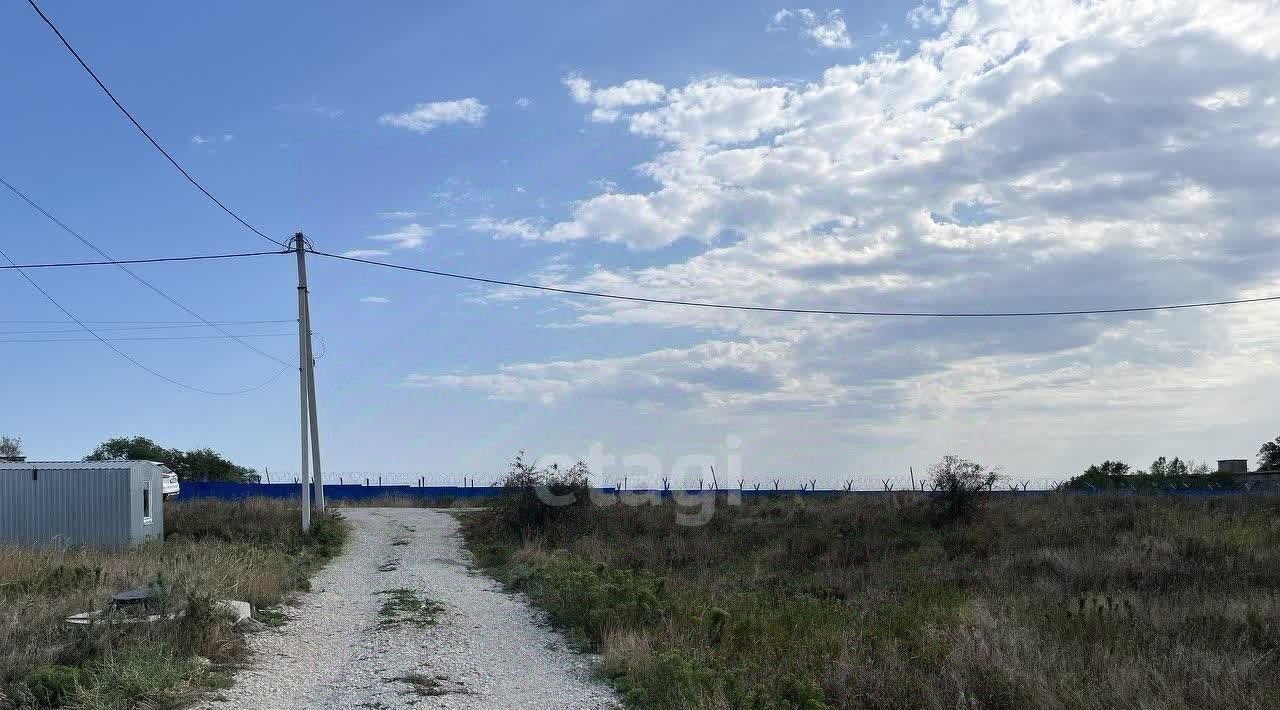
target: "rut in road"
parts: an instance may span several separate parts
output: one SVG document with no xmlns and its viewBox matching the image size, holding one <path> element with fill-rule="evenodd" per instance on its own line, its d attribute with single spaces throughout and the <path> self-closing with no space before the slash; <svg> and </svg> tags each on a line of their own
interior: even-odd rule
<svg viewBox="0 0 1280 710">
<path fill-rule="evenodd" d="M 312 579 L 312 589 L 289 613 L 293 620 L 280 629 L 258 634 L 250 639 L 254 653 L 249 667 L 237 674 L 234 686 L 203 706 L 210 710 L 409 708 L 595 709 L 620 707 L 616 694 L 592 677 L 591 660 L 567 648 L 565 643 L 520 596 L 505 593 L 495 581 L 470 569 L 455 517 L 442 511 L 407 508 L 354 508 L 342 510 L 354 528 L 345 551 Z"/>
</svg>

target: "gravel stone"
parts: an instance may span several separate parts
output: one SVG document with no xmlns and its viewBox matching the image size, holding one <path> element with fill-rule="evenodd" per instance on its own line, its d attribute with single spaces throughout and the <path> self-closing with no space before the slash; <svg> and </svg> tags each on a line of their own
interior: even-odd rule
<svg viewBox="0 0 1280 710">
<path fill-rule="evenodd" d="M 436 510 L 405 508 L 352 508 L 342 510 L 354 528 L 345 551 L 312 579 L 312 592 L 301 597 L 298 605 L 287 610 L 292 620 L 282 627 L 254 635 L 249 642 L 254 652 L 250 666 L 237 674 L 234 686 L 201 706 L 209 710 L 409 708 L 544 710 L 551 708 L 591 710 L 622 707 L 615 693 L 592 675 L 596 659 L 575 652 L 521 596 L 505 593 L 497 582 L 471 568 L 471 557 L 462 547 L 458 521 L 450 514 Z M 387 598 L 379 592 L 406 588 L 443 605 L 434 625 L 389 624 L 378 614 Z"/>
</svg>

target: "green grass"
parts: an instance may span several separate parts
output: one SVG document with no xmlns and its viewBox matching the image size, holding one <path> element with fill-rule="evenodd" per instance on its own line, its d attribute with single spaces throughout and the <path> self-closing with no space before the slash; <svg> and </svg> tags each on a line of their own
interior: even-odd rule
<svg viewBox="0 0 1280 710">
<path fill-rule="evenodd" d="M 919 494 L 888 497 L 778 498 L 729 507 L 722 501 L 709 523 L 698 528 L 675 525 L 675 505 L 579 507 L 539 528 L 512 526 L 500 508 L 465 517 L 466 539 L 478 562 L 540 606 L 579 643 L 603 654 L 603 669 L 633 707 L 755 709 L 910 708 L 965 709 L 1240 708 L 1280 707 L 1280 527 L 1275 500 L 1255 498 L 1093 497 L 997 498 L 973 519 L 947 522 Z"/>
<path fill-rule="evenodd" d="M 290 621 L 290 617 L 280 608 L 260 608 L 255 610 L 254 617 L 259 621 L 269 627 L 277 628 L 283 626 Z"/>
<path fill-rule="evenodd" d="M 0 547 L 0 703 L 39 708 L 71 706 L 102 710 L 137 707 L 165 707 L 178 704 L 207 688 L 223 686 L 246 652 L 245 642 L 213 604 L 222 598 L 250 601 L 263 623 L 280 623 L 286 618 L 274 609 L 294 591 L 307 588 L 309 575 L 341 549 L 348 528 L 336 514 L 314 516 L 310 534 L 301 533 L 297 509 L 281 502 L 254 500 L 233 503 L 202 500 L 165 504 L 166 542 L 120 551 L 39 547 Z M 104 609 L 116 591 L 150 585 L 158 591 L 159 612 L 176 618 L 152 624 L 99 624 L 89 627 L 70 627 L 62 621 L 73 613 Z"/>
<path fill-rule="evenodd" d="M 444 610 L 443 604 L 421 595 L 417 591 L 404 588 L 383 591 L 377 594 L 387 597 L 379 611 L 380 626 L 389 627 L 407 623 L 419 627 L 425 627 L 436 623 L 436 615 Z"/>
</svg>

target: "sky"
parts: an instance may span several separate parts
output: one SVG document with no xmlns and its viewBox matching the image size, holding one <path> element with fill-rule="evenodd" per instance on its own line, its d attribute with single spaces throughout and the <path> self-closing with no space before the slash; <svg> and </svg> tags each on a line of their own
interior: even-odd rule
<svg viewBox="0 0 1280 710">
<path fill-rule="evenodd" d="M 1275 247 L 1280 227 L 1280 10 L 1274 2 L 939 0 L 799 7 L 772 2 L 310 3 L 305 13 L 277 3 L 46 2 L 44 9 L 133 114 L 203 184 L 252 224 L 279 240 L 302 230 L 316 249 L 459 273 L 629 295 L 795 308 L 944 312 L 1093 309 L 1280 295 Z M 715 464 L 723 480 L 809 479 L 878 488 L 955 453 L 1040 483 L 1110 458 L 1141 466 L 1161 455 L 1206 460 L 1249 457 L 1276 434 L 1276 304 L 1099 316 L 949 320 L 744 313 L 571 297 L 442 279 L 311 256 L 309 264 L 323 462 L 329 472 L 410 472 L 441 481 L 494 477 L 519 449 L 544 462 L 589 457 L 602 481 L 694 480 Z M 149 374 L 92 340 L 11 269 L 0 274 L 0 433 L 21 436 L 31 459 L 77 459 L 106 437 L 141 434 L 178 449 L 206 446 L 283 479 L 299 465 L 297 372 L 231 339 L 115 340 L 115 346 L 162 375 L 205 390 L 260 388 L 239 397 L 197 394 Z M 196 192 L 116 110 L 24 2 L 0 6 L 1 176 L 117 259 L 271 249 Z M 254 259 L 137 266 L 136 273 L 211 321 L 278 321 L 224 326 L 275 359 L 297 362 L 295 262 L 274 255 Z M 106 338 L 217 335 L 208 328 L 177 327 L 192 318 L 116 268 L 29 270 L 29 277 Z M 0 248 L 19 263 L 91 260 L 95 255 L 21 201 L 0 191 Z"/>
</svg>

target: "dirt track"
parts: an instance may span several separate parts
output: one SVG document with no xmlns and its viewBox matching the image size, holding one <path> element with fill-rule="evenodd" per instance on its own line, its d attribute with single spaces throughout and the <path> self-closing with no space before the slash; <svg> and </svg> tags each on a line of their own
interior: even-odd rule
<svg viewBox="0 0 1280 710">
<path fill-rule="evenodd" d="M 253 664 L 236 676 L 235 686 L 204 706 L 215 710 L 391 708 L 616 708 L 616 695 L 592 677 L 589 659 L 567 649 L 562 638 L 543 624 L 539 613 L 517 596 L 506 594 L 493 580 L 469 569 L 470 556 L 462 549 L 458 523 L 452 515 L 439 511 L 407 508 L 344 510 L 354 529 L 346 551 L 313 579 L 313 588 L 289 614 L 294 619 L 280 629 L 253 636 Z"/>
</svg>

